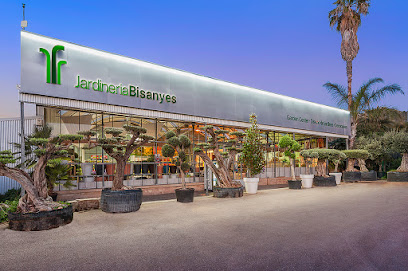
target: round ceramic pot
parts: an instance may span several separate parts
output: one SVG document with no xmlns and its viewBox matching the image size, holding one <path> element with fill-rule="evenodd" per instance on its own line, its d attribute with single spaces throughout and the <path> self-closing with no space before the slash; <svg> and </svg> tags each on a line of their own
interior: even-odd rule
<svg viewBox="0 0 408 271">
<path fill-rule="evenodd" d="M 337 185 L 340 185 L 341 183 L 342 173 L 336 172 L 332 173 L 329 173 L 330 176 L 335 176 L 335 180 Z"/>
<path fill-rule="evenodd" d="M 245 188 L 246 192 L 249 194 L 256 194 L 257 192 L 259 180 L 259 178 L 244 178 Z"/>
<path fill-rule="evenodd" d="M 302 187 L 305 188 L 312 188 L 313 184 L 314 175 L 312 174 L 304 174 L 302 175 L 301 173 L 300 177 L 302 180 Z"/>
</svg>

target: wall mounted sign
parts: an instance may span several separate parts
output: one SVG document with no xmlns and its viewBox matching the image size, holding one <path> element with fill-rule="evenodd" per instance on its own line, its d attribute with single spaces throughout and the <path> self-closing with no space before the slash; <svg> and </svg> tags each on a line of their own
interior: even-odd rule
<svg viewBox="0 0 408 271">
<path fill-rule="evenodd" d="M 21 92 L 31 94 L 93 102 L 196 116 L 214 118 L 226 120 L 248 122 L 250 113 L 256 113 L 260 124 L 345 135 L 349 135 L 349 126 L 350 116 L 348 111 L 293 98 L 215 79 L 130 58 L 86 47 L 24 31 L 21 31 Z"/>
</svg>

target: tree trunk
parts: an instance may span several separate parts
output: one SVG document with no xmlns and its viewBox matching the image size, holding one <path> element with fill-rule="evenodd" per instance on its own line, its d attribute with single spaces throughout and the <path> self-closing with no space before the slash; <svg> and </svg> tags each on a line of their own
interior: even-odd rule
<svg viewBox="0 0 408 271">
<path fill-rule="evenodd" d="M 335 170 L 334 168 L 335 171 L 333 172 L 338 172 L 338 168 L 339 164 L 337 163 L 335 163 Z"/>
<path fill-rule="evenodd" d="M 181 166 L 178 166 L 178 168 L 180 172 L 181 177 L 182 189 L 186 189 L 185 174 L 184 172 L 181 168 Z"/>
<path fill-rule="evenodd" d="M 316 168 L 316 176 L 318 176 L 327 177 L 326 172 L 325 160 L 318 160 Z"/>
<path fill-rule="evenodd" d="M 346 68 L 348 83 L 348 110 L 351 111 L 352 99 L 352 60 L 348 60 L 346 61 L 347 65 Z"/>
<path fill-rule="evenodd" d="M 349 142 L 349 149 L 353 149 L 354 148 L 355 140 L 357 132 L 357 124 L 353 118 L 351 116 L 351 128 Z"/>
<path fill-rule="evenodd" d="M 350 158 L 348 160 L 347 167 L 346 171 L 351 172 L 353 172 L 358 171 L 354 168 L 355 160 L 356 159 Z"/>
<path fill-rule="evenodd" d="M 396 170 L 399 172 L 408 172 L 408 153 L 403 153 L 402 156 L 401 164 L 399 168 Z"/>
<path fill-rule="evenodd" d="M 116 168 L 115 177 L 114 175 L 112 190 L 121 190 L 123 186 L 124 174 L 125 169 L 126 165 L 126 160 L 124 159 L 116 159 Z"/>
<path fill-rule="evenodd" d="M 294 159 L 290 159 L 291 175 L 293 181 L 294 181 L 296 180 L 295 171 Z"/>
<path fill-rule="evenodd" d="M 40 197 L 46 199 L 48 196 L 48 191 L 47 180 L 45 172 L 45 168 L 47 164 L 48 160 L 46 156 L 42 155 L 38 160 L 34 170 L 32 179 L 34 180 L 34 186 L 38 189 L 38 193 Z"/>
<path fill-rule="evenodd" d="M 28 212 L 43 211 L 48 211 L 52 210 L 52 205 L 46 203 L 43 198 L 40 197 L 38 191 L 33 183 L 34 183 L 30 176 L 25 172 L 23 170 L 14 168 L 10 168 L 4 165 L 0 165 L 0 176 L 4 176 L 14 180 L 21 184 L 27 193 L 24 197 L 20 199 L 19 203 L 18 210 L 24 213 Z"/>
<path fill-rule="evenodd" d="M 364 159 L 358 159 L 358 162 L 360 167 L 360 171 L 363 172 L 367 172 L 369 171 L 366 166 L 366 163 Z"/>
</svg>

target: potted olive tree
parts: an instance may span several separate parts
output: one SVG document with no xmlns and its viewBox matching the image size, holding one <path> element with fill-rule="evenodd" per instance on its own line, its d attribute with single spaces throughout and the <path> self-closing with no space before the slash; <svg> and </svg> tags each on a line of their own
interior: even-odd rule
<svg viewBox="0 0 408 271">
<path fill-rule="evenodd" d="M 167 144 L 162 147 L 162 156 L 167 157 L 173 158 L 173 161 L 180 173 L 182 186 L 181 188 L 175 190 L 176 194 L 177 201 L 184 203 L 193 202 L 194 196 L 194 188 L 186 188 L 185 174 L 190 170 L 190 165 L 188 161 L 188 152 L 191 142 L 189 138 L 185 135 L 179 135 L 178 137 L 174 131 L 168 131 L 165 136 L 167 140 Z M 175 156 L 177 151 L 177 156 Z"/>
<path fill-rule="evenodd" d="M 353 150 L 346 150 L 342 151 L 347 157 L 348 159 L 346 171 L 343 174 L 343 180 L 346 182 L 356 182 L 361 181 L 361 171 L 365 172 L 369 172 L 365 165 L 365 160 L 369 157 L 369 153 L 367 150 L 359 149 L 355 149 Z M 356 162 L 357 161 L 358 161 L 360 166 L 360 170 L 356 169 L 354 166 Z"/>
<path fill-rule="evenodd" d="M 329 173 L 330 176 L 335 176 L 336 184 L 339 185 L 341 184 L 342 173 L 338 171 L 339 164 L 347 158 L 345 154 L 343 152 L 339 152 L 337 157 L 334 157 L 332 161 L 335 167 L 334 172 Z"/>
<path fill-rule="evenodd" d="M 337 184 L 336 183 L 335 176 L 331 176 L 327 175 L 327 169 L 326 160 L 329 161 L 338 160 L 341 155 L 339 150 L 331 149 L 311 149 L 307 150 L 304 150 L 302 155 L 309 156 L 314 152 L 317 153 L 317 158 L 316 173 L 313 182 L 315 186 L 336 186 Z"/>
<path fill-rule="evenodd" d="M 222 198 L 229 197 L 243 197 L 243 187 L 240 182 L 234 181 L 230 173 L 233 165 L 236 161 L 236 157 L 240 151 L 240 145 L 243 139 L 244 133 L 238 131 L 229 133 L 229 131 L 220 129 L 218 131 L 213 125 L 208 125 L 201 128 L 208 136 L 207 143 L 198 143 L 194 149 L 194 153 L 200 157 L 208 168 L 212 171 L 217 180 L 217 185 L 213 187 L 214 197 Z M 218 165 L 216 166 L 211 158 L 213 156 Z M 213 155 L 209 154 L 212 152 Z M 219 150 L 223 149 L 223 151 Z"/>
<path fill-rule="evenodd" d="M 7 165 L 17 161 L 9 150 L 0 152 L 0 176 L 4 176 L 13 179 L 21 184 L 26 193 L 19 201 L 17 212 L 9 214 L 9 228 L 15 230 L 27 231 L 51 229 L 70 223 L 73 218 L 73 211 L 71 205 L 54 202 L 48 193 L 47 179 L 46 174 L 46 167 L 49 161 L 61 157 L 66 157 L 73 141 L 81 140 L 82 136 L 78 135 L 61 135 L 49 138 L 29 138 L 30 144 L 36 157 L 36 161 L 31 175 L 19 168 L 10 167 Z"/>
<path fill-rule="evenodd" d="M 279 141 L 278 145 L 284 152 L 284 154 L 289 160 L 291 171 L 291 180 L 288 180 L 289 189 L 301 189 L 302 185 L 302 184 L 301 180 L 296 180 L 295 171 L 295 164 L 296 152 L 300 150 L 301 149 L 301 145 L 295 140 L 288 135 L 284 135 Z"/>
<path fill-rule="evenodd" d="M 245 188 L 246 192 L 250 194 L 256 194 L 258 189 L 259 177 L 254 177 L 263 171 L 265 164 L 265 159 L 264 146 L 262 145 L 260 132 L 259 128 L 257 124 L 257 117 L 255 114 L 251 114 L 250 117 L 251 127 L 246 130 L 245 136 L 243 140 L 242 149 L 240 157 L 240 161 L 247 167 L 248 176 L 244 178 Z"/>
<path fill-rule="evenodd" d="M 396 171 L 391 171 L 387 173 L 387 180 L 391 182 L 408 182 L 408 131 L 402 132 L 393 132 L 389 132 L 384 135 L 384 141 L 387 147 L 395 152 L 400 153 L 402 156 L 401 164 Z"/>
<path fill-rule="evenodd" d="M 112 188 L 106 188 L 102 190 L 100 204 L 102 211 L 113 213 L 118 213 L 133 212 L 139 210 L 142 200 L 142 189 L 125 187 L 123 183 L 125 174 L 125 168 L 131 154 L 138 148 L 148 143 L 153 137 L 146 135 L 147 130 L 139 126 L 131 125 L 124 125 L 123 129 L 113 128 L 106 128 L 104 133 L 111 136 L 109 137 L 102 137 L 92 141 L 92 137 L 97 134 L 93 131 L 82 131 L 78 133 L 85 137 L 85 140 L 88 144 L 87 148 L 93 148 L 100 145 L 106 153 L 116 161 L 116 170 L 114 176 Z M 128 137 L 122 135 L 125 130 L 128 134 Z"/>
<path fill-rule="evenodd" d="M 310 168 L 314 161 L 314 160 L 318 158 L 318 153 L 316 152 L 311 151 L 307 150 L 302 150 L 300 153 L 300 154 L 304 159 L 306 166 L 307 173 L 305 174 L 301 174 L 300 176 L 302 180 L 302 187 L 305 188 L 312 188 L 313 184 L 314 175 L 311 171 L 311 168 Z"/>
</svg>

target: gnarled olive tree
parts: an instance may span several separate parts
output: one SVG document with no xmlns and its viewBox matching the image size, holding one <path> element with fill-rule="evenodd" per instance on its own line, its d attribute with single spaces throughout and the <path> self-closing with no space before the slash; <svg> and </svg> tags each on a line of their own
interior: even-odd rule
<svg viewBox="0 0 408 271">
<path fill-rule="evenodd" d="M 339 150 L 331 149 L 308 149 L 310 150 L 305 150 L 301 151 L 301 156 L 305 158 L 316 158 L 316 154 L 318 159 L 316 169 L 316 176 L 329 177 L 326 173 L 326 160 L 331 161 L 337 160 L 341 159 L 341 153 Z"/>
<path fill-rule="evenodd" d="M 220 187 L 241 187 L 240 183 L 233 180 L 230 174 L 231 167 L 235 163 L 237 154 L 242 150 L 240 145 L 243 139 L 244 133 L 240 132 L 230 132 L 226 130 L 216 130 L 213 126 L 209 125 L 202 128 L 209 136 L 208 143 L 198 143 L 194 149 L 194 153 L 198 155 L 211 170 L 216 177 Z M 216 167 L 206 151 L 208 150 L 212 150 L 216 161 L 217 161 L 218 167 Z M 227 135 L 236 137 L 234 139 L 226 139 Z M 219 152 L 222 147 L 226 151 Z"/>
<path fill-rule="evenodd" d="M 403 132 L 398 132 L 392 131 L 394 132 L 388 132 L 384 134 L 383 139 L 386 146 L 393 151 L 401 154 L 402 156 L 401 164 L 396 171 L 401 172 L 408 172 L 408 133 L 407 131 Z"/>
<path fill-rule="evenodd" d="M 357 160 L 359 164 L 361 173 L 362 172 L 368 172 L 368 170 L 366 166 L 365 160 L 369 158 L 370 156 L 369 152 L 366 150 L 360 149 L 356 149 L 354 150 L 346 150 L 342 151 L 347 157 L 348 158 L 348 162 L 346 171 L 351 172 L 355 171 L 354 172 L 358 171 L 358 170 L 354 168 L 355 161 Z"/>
<path fill-rule="evenodd" d="M 52 138 L 29 138 L 31 144 L 34 148 L 34 152 L 37 157 L 33 172 L 31 176 L 22 169 L 9 167 L 6 164 L 15 163 L 16 161 L 10 151 L 4 151 L 0 152 L 0 176 L 4 176 L 15 180 L 20 183 L 27 193 L 19 200 L 18 211 L 26 213 L 27 212 L 48 211 L 60 207 L 60 204 L 52 201 L 48 194 L 47 181 L 45 169 L 49 160 L 67 156 L 68 152 L 72 145 L 72 142 L 82 139 L 82 135 L 60 135 Z"/>
<path fill-rule="evenodd" d="M 123 131 L 122 129 L 114 128 L 106 128 L 105 133 L 112 136 L 108 138 L 102 137 L 97 139 L 96 141 L 92 142 L 91 137 L 95 136 L 97 132 L 91 131 L 82 131 L 78 133 L 83 135 L 88 143 L 88 148 L 92 148 L 100 145 L 104 151 L 111 157 L 116 160 L 116 171 L 114 176 L 112 190 L 121 190 L 123 187 L 123 183 L 126 164 L 131 154 L 138 148 L 146 144 L 155 138 L 144 134 L 148 131 L 140 126 L 130 125 L 123 125 L 124 130 L 130 135 L 130 139 L 129 139 L 122 135 Z"/>
</svg>

